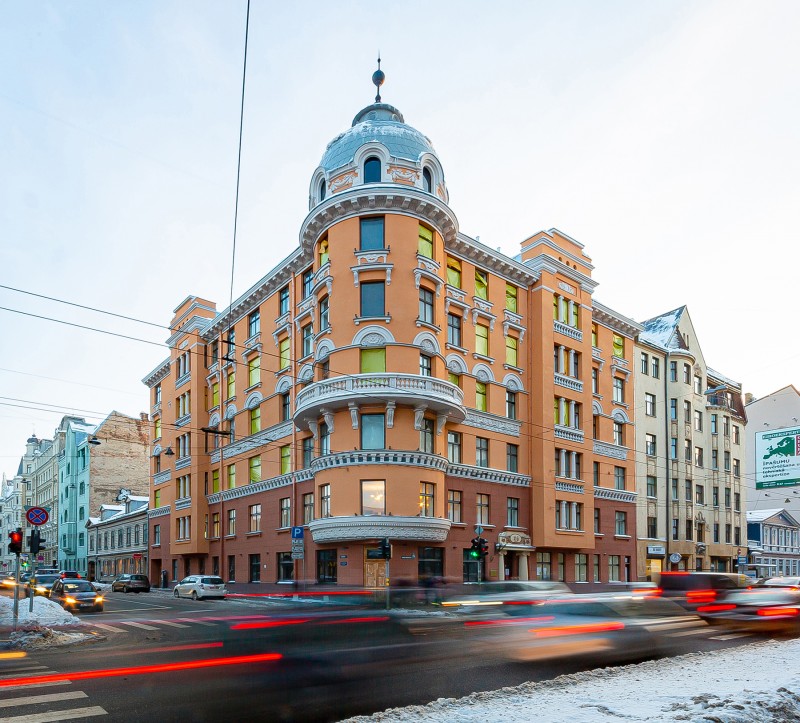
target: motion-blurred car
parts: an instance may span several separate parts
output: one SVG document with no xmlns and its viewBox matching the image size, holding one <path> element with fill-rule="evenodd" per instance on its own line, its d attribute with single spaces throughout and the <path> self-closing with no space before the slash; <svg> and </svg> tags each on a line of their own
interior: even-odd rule
<svg viewBox="0 0 800 723">
<path fill-rule="evenodd" d="M 91 582 L 83 579 L 58 579 L 53 583 L 49 595 L 50 599 L 60 604 L 67 610 L 74 611 L 83 610 L 104 611 L 104 598 Z"/>
<path fill-rule="evenodd" d="M 614 661 L 627 658 L 637 658 L 666 653 L 678 646 L 681 636 L 694 629 L 706 627 L 704 622 L 675 603 L 661 598 L 632 593 L 603 593 L 596 595 L 575 595 L 571 598 L 555 598 L 530 605 L 504 605 L 501 614 L 494 618 L 478 617 L 463 623 L 480 649 L 485 655 L 518 661 L 534 661 L 575 656 L 607 658 Z"/>
<path fill-rule="evenodd" d="M 137 593 L 142 592 L 150 592 L 151 587 L 148 577 L 143 574 L 123 574 L 116 578 L 111 584 L 111 592 L 121 591 L 125 593 L 133 592 Z"/>
<path fill-rule="evenodd" d="M 766 579 L 758 583 L 758 587 L 789 589 L 795 591 L 800 591 L 800 577 L 793 576 L 791 577 L 774 577 Z"/>
<path fill-rule="evenodd" d="M 800 592 L 795 590 L 772 588 L 756 588 L 729 594 L 724 601 L 710 603 L 698 607 L 697 614 L 709 623 L 737 629 L 764 630 L 800 633 Z"/>
<path fill-rule="evenodd" d="M 81 575 L 77 571 L 67 570 L 61 570 L 59 574 L 62 579 L 81 579 Z"/>
<path fill-rule="evenodd" d="M 227 593 L 224 582 L 219 576 L 197 575 L 190 575 L 185 578 L 175 585 L 173 593 L 175 598 L 184 597 L 189 597 L 194 600 L 199 600 L 207 598 L 220 598 L 224 599 Z"/>
<path fill-rule="evenodd" d="M 4 588 L 13 589 L 16 585 L 16 579 L 15 575 L 10 574 L 6 574 L 0 579 L 0 583 Z"/>
<path fill-rule="evenodd" d="M 746 575 L 731 573 L 694 572 L 662 572 L 659 577 L 658 584 L 662 596 L 673 600 L 690 611 L 694 611 L 700 606 L 722 601 L 731 593 L 746 589 L 752 584 Z"/>
<path fill-rule="evenodd" d="M 443 606 L 450 607 L 498 606 L 506 602 L 522 603 L 527 602 L 531 603 L 554 597 L 570 596 L 574 594 L 567 585 L 561 582 L 544 580 L 522 581 L 511 580 L 505 581 L 490 582 L 472 586 L 470 590 L 457 595 L 443 602 Z"/>
<path fill-rule="evenodd" d="M 56 581 L 61 579 L 58 574 L 38 574 L 31 577 L 25 588 L 25 596 L 28 597 L 32 595 L 48 596 L 53 585 Z"/>
</svg>

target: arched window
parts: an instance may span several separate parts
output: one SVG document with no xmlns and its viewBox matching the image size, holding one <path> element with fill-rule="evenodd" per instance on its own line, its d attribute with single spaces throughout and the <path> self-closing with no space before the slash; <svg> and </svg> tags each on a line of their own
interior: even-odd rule
<svg viewBox="0 0 800 723">
<path fill-rule="evenodd" d="M 323 178 L 320 182 L 319 189 L 319 200 L 322 201 L 325 199 L 326 193 L 326 183 L 324 179 Z"/>
<path fill-rule="evenodd" d="M 364 183 L 378 183 L 381 179 L 381 167 L 380 160 L 375 157 L 369 157 L 364 164 Z"/>
<path fill-rule="evenodd" d="M 427 167 L 423 169 L 423 187 L 426 192 L 432 193 L 433 186 L 433 182 L 432 175 L 429 169 Z"/>
</svg>

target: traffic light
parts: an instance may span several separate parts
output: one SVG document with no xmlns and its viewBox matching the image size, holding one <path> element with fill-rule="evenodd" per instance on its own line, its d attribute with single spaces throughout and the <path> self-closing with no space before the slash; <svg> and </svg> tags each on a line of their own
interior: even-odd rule
<svg viewBox="0 0 800 723">
<path fill-rule="evenodd" d="M 391 559 L 391 544 L 388 538 L 383 538 L 379 544 L 380 553 L 382 558 L 387 560 Z"/>
<path fill-rule="evenodd" d="M 487 557 L 489 553 L 489 548 L 487 540 L 483 538 L 479 538 L 480 557 L 484 558 Z"/>
<path fill-rule="evenodd" d="M 9 541 L 9 554 L 14 554 L 18 555 L 22 552 L 23 534 L 21 527 L 8 533 Z"/>
<path fill-rule="evenodd" d="M 482 554 L 482 548 L 481 546 L 482 538 L 477 537 L 472 539 L 471 544 L 471 548 L 469 551 L 469 555 L 470 559 L 479 560 Z"/>
<path fill-rule="evenodd" d="M 38 527 L 34 527 L 31 532 L 29 538 L 29 551 L 32 555 L 36 555 L 42 547 L 41 542 L 40 531 Z"/>
</svg>

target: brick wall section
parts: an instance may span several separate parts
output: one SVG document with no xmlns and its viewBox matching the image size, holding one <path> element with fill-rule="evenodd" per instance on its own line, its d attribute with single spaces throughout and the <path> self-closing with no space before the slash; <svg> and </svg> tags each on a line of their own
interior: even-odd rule
<svg viewBox="0 0 800 723">
<path fill-rule="evenodd" d="M 91 445 L 90 458 L 90 491 L 89 516 L 99 516 L 100 505 L 109 503 L 115 500 L 121 489 L 128 489 L 135 495 L 149 496 L 149 421 L 145 418 L 134 418 L 113 410 L 97 429 L 95 436 L 101 441 L 100 445 Z"/>
</svg>

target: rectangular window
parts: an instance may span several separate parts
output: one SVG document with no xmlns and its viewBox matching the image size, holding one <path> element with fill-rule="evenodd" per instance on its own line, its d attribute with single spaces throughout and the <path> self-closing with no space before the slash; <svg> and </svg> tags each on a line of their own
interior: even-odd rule
<svg viewBox="0 0 800 723">
<path fill-rule="evenodd" d="M 453 523 L 462 523 L 462 504 L 463 496 L 461 491 L 455 490 L 448 490 L 448 519 Z"/>
<path fill-rule="evenodd" d="M 250 358 L 247 363 L 248 365 L 248 386 L 251 387 L 260 383 L 260 356 L 257 355 Z M 287 341 L 287 361 L 288 359 L 288 338 Z M 288 367 L 288 360 L 287 365 Z"/>
<path fill-rule="evenodd" d="M 677 382 L 678 373 L 677 372 L 677 361 L 670 361 L 669 381 L 673 382 Z"/>
<path fill-rule="evenodd" d="M 518 292 L 517 287 L 509 283 L 506 283 L 506 309 L 516 314 L 518 310 Z"/>
<path fill-rule="evenodd" d="M 677 420 L 677 398 L 670 398 L 670 420 Z"/>
<path fill-rule="evenodd" d="M 459 289 L 461 288 L 462 280 L 462 276 L 461 263 L 457 259 L 447 256 L 447 283 L 452 286 Z"/>
<path fill-rule="evenodd" d="M 657 495 L 657 478 L 654 476 L 648 475 L 646 479 L 646 492 L 648 497 L 655 498 Z"/>
<path fill-rule="evenodd" d="M 385 414 L 361 414 L 361 449 L 385 449 Z"/>
<path fill-rule="evenodd" d="M 660 375 L 660 365 L 658 357 L 652 357 L 652 368 L 651 373 L 654 378 L 658 379 Z"/>
<path fill-rule="evenodd" d="M 712 504 L 715 508 L 719 506 L 719 486 L 712 486 Z"/>
<path fill-rule="evenodd" d="M 477 268 L 475 271 L 475 296 L 481 299 L 488 300 L 488 273 Z"/>
<path fill-rule="evenodd" d="M 212 384 L 211 404 L 211 408 L 219 406 L 220 402 L 220 393 L 219 382 L 215 381 Z"/>
<path fill-rule="evenodd" d="M 704 467 L 704 449 L 701 447 L 694 447 L 694 462 L 696 466 L 700 467 Z"/>
<path fill-rule="evenodd" d="M 227 527 L 226 536 L 235 536 L 236 532 L 236 509 L 229 509 L 227 512 Z"/>
<path fill-rule="evenodd" d="M 507 500 L 507 515 L 506 526 L 511 527 L 519 527 L 519 498 L 508 497 Z"/>
<path fill-rule="evenodd" d="M 420 451 L 423 452 L 432 454 L 434 451 L 434 421 L 431 419 L 423 418 L 420 430 Z"/>
<path fill-rule="evenodd" d="M 301 344 L 302 352 L 301 350 L 302 358 L 311 355 L 313 351 L 313 329 L 311 324 L 306 324 L 301 330 Z"/>
<path fill-rule="evenodd" d="M 688 503 L 692 501 L 692 480 L 685 480 L 685 499 Z"/>
<path fill-rule="evenodd" d="M 517 393 L 512 391 L 506 390 L 506 414 L 507 418 L 515 420 L 517 417 Z"/>
<path fill-rule="evenodd" d="M 689 364 L 685 363 L 683 365 L 683 382 L 688 385 L 692 384 L 691 383 L 691 368 Z"/>
<path fill-rule="evenodd" d="M 613 438 L 614 444 L 620 446 L 624 446 L 624 428 L 623 423 L 614 421 L 613 424 Z"/>
<path fill-rule="evenodd" d="M 726 487 L 724 490 L 724 499 L 725 507 L 730 508 L 731 506 L 731 489 Z"/>
<path fill-rule="evenodd" d="M 281 498 L 279 502 L 279 522 L 280 528 L 286 528 L 291 527 L 291 498 L 287 497 L 288 498 Z"/>
<path fill-rule="evenodd" d="M 514 367 L 518 367 L 518 339 L 508 336 L 505 338 L 506 346 L 506 365 Z"/>
<path fill-rule="evenodd" d="M 280 447 L 280 474 L 282 475 L 289 474 L 292 470 L 291 445 L 285 445 Z"/>
<path fill-rule="evenodd" d="M 217 468 L 212 471 L 212 487 L 211 492 L 216 493 L 220 491 L 220 472 Z"/>
<path fill-rule="evenodd" d="M 614 377 L 613 382 L 613 393 L 612 397 L 613 401 L 620 404 L 624 404 L 625 400 L 625 383 L 623 379 L 618 377 Z"/>
<path fill-rule="evenodd" d="M 615 489 L 620 490 L 625 490 L 626 476 L 626 470 L 624 467 L 616 466 L 614 468 Z"/>
<path fill-rule="evenodd" d="M 733 461 L 733 465 L 732 469 L 734 477 L 740 477 L 740 460 L 734 458 Z"/>
<path fill-rule="evenodd" d="M 475 339 L 475 353 L 482 356 L 487 357 L 489 356 L 489 327 L 482 324 L 476 324 L 475 329 L 476 338 Z"/>
<path fill-rule="evenodd" d="M 712 448 L 711 455 L 711 464 L 712 470 L 719 470 L 719 463 L 718 450 Z"/>
<path fill-rule="evenodd" d="M 599 371 L 597 368 L 593 367 L 591 371 L 592 393 L 595 394 L 599 394 Z"/>
<path fill-rule="evenodd" d="M 227 376 L 227 399 L 231 399 L 235 397 L 235 371 L 230 371 Z"/>
<path fill-rule="evenodd" d="M 385 317 L 385 283 L 381 281 L 376 282 L 362 282 L 360 285 L 360 317 Z"/>
<path fill-rule="evenodd" d="M 641 373 L 644 375 L 649 375 L 649 356 L 646 352 L 641 352 L 640 359 L 641 357 Z"/>
<path fill-rule="evenodd" d="M 476 381 L 476 409 L 485 412 L 487 411 L 487 386 L 485 383 Z"/>
<path fill-rule="evenodd" d="M 620 575 L 620 555 L 608 555 L 608 562 L 609 582 L 618 582 L 621 580 Z"/>
<path fill-rule="evenodd" d="M 329 296 L 324 296 L 319 303 L 319 325 L 320 331 L 326 330 L 330 327 L 329 316 Z"/>
<path fill-rule="evenodd" d="M 651 539 L 657 538 L 657 517 L 647 517 L 647 537 Z"/>
<path fill-rule="evenodd" d="M 249 533 L 261 532 L 261 504 L 254 504 L 249 506 Z"/>
<path fill-rule="evenodd" d="M 360 350 L 360 373 L 382 373 L 386 371 L 386 352 L 385 348 L 369 348 Z"/>
<path fill-rule="evenodd" d="M 518 445 L 512 444 L 507 444 L 507 471 L 516 473 L 518 470 Z"/>
<path fill-rule="evenodd" d="M 320 456 L 330 454 L 330 430 L 327 424 L 323 422 L 319 427 L 320 451 Z"/>
<path fill-rule="evenodd" d="M 741 494 L 737 492 L 738 493 L 734 493 L 734 511 L 736 512 L 740 512 L 741 510 Z"/>
<path fill-rule="evenodd" d="M 677 459 L 678 453 L 677 451 L 678 447 L 678 442 L 677 438 L 673 437 L 670 440 L 670 459 Z"/>
<path fill-rule="evenodd" d="M 724 451 L 723 455 L 724 465 L 724 471 L 729 472 L 731 471 L 731 457 L 730 452 Z"/>
<path fill-rule="evenodd" d="M 313 270 L 310 268 L 302 273 L 302 298 L 305 299 L 310 297 L 314 286 L 314 275 Z"/>
<path fill-rule="evenodd" d="M 419 292 L 419 307 L 418 312 L 420 321 L 431 324 L 434 324 L 434 293 L 424 287 L 420 287 Z"/>
<path fill-rule="evenodd" d="M 679 540 L 679 518 L 672 518 L 672 540 Z"/>
<path fill-rule="evenodd" d="M 435 500 L 435 485 L 427 482 L 421 482 L 420 485 L 419 499 L 420 517 L 435 517 L 435 512 L 434 506 Z"/>
<path fill-rule="evenodd" d="M 261 472 L 261 455 L 253 456 L 248 460 L 249 470 L 249 483 L 252 484 L 261 481 L 262 477 Z"/>
<path fill-rule="evenodd" d="M 280 290 L 279 297 L 279 316 L 281 316 L 289 311 L 290 297 L 289 291 L 289 287 L 285 286 Z"/>
<path fill-rule="evenodd" d="M 699 395 L 702 394 L 702 379 L 699 375 L 694 375 L 693 379 L 694 383 L 694 392 Z"/>
<path fill-rule="evenodd" d="M 227 466 L 227 483 L 228 489 L 232 489 L 236 487 L 236 469 L 235 464 L 231 464 Z"/>
<path fill-rule="evenodd" d="M 314 496 L 313 492 L 303 494 L 303 521 L 306 525 L 314 520 Z"/>
<path fill-rule="evenodd" d="M 330 484 L 320 485 L 320 516 L 323 518 L 327 518 L 331 516 L 331 497 Z"/>
<path fill-rule="evenodd" d="M 620 358 L 625 358 L 625 341 L 623 337 L 618 334 L 613 334 L 613 356 Z"/>
<path fill-rule="evenodd" d="M 261 431 L 261 424 L 260 407 L 256 407 L 256 408 L 249 410 L 249 422 L 250 434 L 254 434 Z"/>
<path fill-rule="evenodd" d="M 260 313 L 257 309 L 248 316 L 248 338 L 252 338 L 260 333 Z"/>
<path fill-rule="evenodd" d="M 601 582 L 600 571 L 600 566 L 601 556 L 598 554 L 593 554 L 593 578 L 594 582 Z"/>
<path fill-rule="evenodd" d="M 587 582 L 587 577 L 588 555 L 583 553 L 575 553 L 575 582 Z"/>
<path fill-rule="evenodd" d="M 361 480 L 361 514 L 367 516 L 386 515 L 385 498 L 385 480 Z"/>
<path fill-rule="evenodd" d="M 623 536 L 627 534 L 627 512 L 617 510 L 615 513 L 615 535 Z"/>
<path fill-rule="evenodd" d="M 448 313 L 447 316 L 447 342 L 453 346 L 462 347 L 462 319 L 460 316 Z"/>
<path fill-rule="evenodd" d="M 711 434 L 718 434 L 718 414 L 711 414 Z"/>
<path fill-rule="evenodd" d="M 593 461 L 593 486 L 599 486 L 600 478 L 600 467 L 599 462 Z"/>
<path fill-rule="evenodd" d="M 303 468 L 306 469 L 310 468 L 313 457 L 314 445 L 314 441 L 313 437 L 307 437 L 302 440 L 302 452 Z"/>
<path fill-rule="evenodd" d="M 425 354 L 421 354 L 420 359 L 419 372 L 421 376 L 425 376 L 429 377 L 432 376 L 432 358 Z"/>
<path fill-rule="evenodd" d="M 703 430 L 703 412 L 698 410 L 694 410 L 694 430 L 702 432 Z"/>
<path fill-rule="evenodd" d="M 690 464 L 692 460 L 692 449 L 691 440 L 687 439 L 684 442 L 684 460 Z"/>
<path fill-rule="evenodd" d="M 418 253 L 423 256 L 429 258 L 433 258 L 433 234 L 432 230 L 420 224 L 418 228 Z"/>
<path fill-rule="evenodd" d="M 381 215 L 377 217 L 368 217 L 360 219 L 360 250 L 364 251 L 371 250 L 381 250 L 385 248 L 384 237 L 384 219 Z"/>
<path fill-rule="evenodd" d="M 733 444 L 740 444 L 740 429 L 738 425 L 733 425 L 732 429 L 733 431 L 732 438 Z"/>
<path fill-rule="evenodd" d="M 699 483 L 695 487 L 695 500 L 697 504 L 701 505 L 705 505 L 704 498 L 704 486 Z"/>
<path fill-rule="evenodd" d="M 552 580 L 552 570 L 551 553 L 547 552 L 536 552 L 536 578 L 540 580 Z"/>
<path fill-rule="evenodd" d="M 684 420 L 687 424 L 691 422 L 691 416 L 692 412 L 691 403 L 688 401 L 684 401 Z"/>
<path fill-rule="evenodd" d="M 656 417 L 656 395 L 649 393 L 645 393 L 645 413 L 647 416 Z"/>
<path fill-rule="evenodd" d="M 595 507 L 594 510 L 594 521 L 593 530 L 595 534 L 601 534 L 601 512 L 599 508 Z"/>
<path fill-rule="evenodd" d="M 645 451 L 648 456 L 656 456 L 657 452 L 657 440 L 656 435 L 652 434 L 645 434 Z"/>
<path fill-rule="evenodd" d="M 486 438 L 476 437 L 476 466 L 485 468 L 489 466 L 489 440 Z"/>
<path fill-rule="evenodd" d="M 490 503 L 490 496 L 487 494 L 478 493 L 476 496 L 476 520 L 478 524 L 485 525 L 489 525 Z"/>
<path fill-rule="evenodd" d="M 448 432 L 447 441 L 448 445 L 447 452 L 449 462 L 455 464 L 460 464 L 462 459 L 461 448 L 462 450 L 462 438 L 461 433 L 455 432 Z"/>
</svg>

